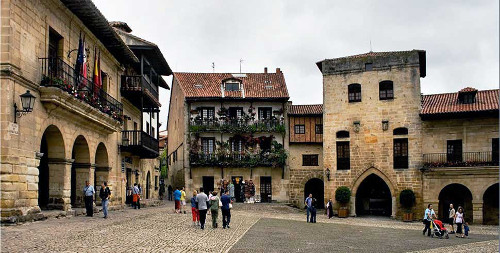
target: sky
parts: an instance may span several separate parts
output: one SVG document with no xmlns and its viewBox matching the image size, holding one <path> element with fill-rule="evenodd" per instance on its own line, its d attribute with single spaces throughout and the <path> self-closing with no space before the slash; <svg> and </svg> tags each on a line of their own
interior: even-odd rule
<svg viewBox="0 0 500 253">
<path fill-rule="evenodd" d="M 174 72 L 213 72 L 211 63 L 215 63 L 215 72 L 239 73 L 241 64 L 242 72 L 262 72 L 265 66 L 271 72 L 278 68 L 284 73 L 290 96 L 294 104 L 322 104 L 322 75 L 315 63 L 321 60 L 375 51 L 394 51 L 418 49 L 427 50 L 427 76 L 421 79 L 421 89 L 424 94 L 455 92 L 468 85 L 479 89 L 495 89 L 499 87 L 499 0 L 459 1 L 435 1 L 427 0 L 409 1 L 391 0 L 383 1 L 281 0 L 255 0 L 251 1 L 231 0 L 92 0 L 109 21 L 124 21 L 132 28 L 132 34 L 157 44 Z M 170 91 L 162 89 L 160 93 L 162 131 L 166 128 Z M 171 77 L 166 77 L 167 82 L 171 85 Z"/>
</svg>

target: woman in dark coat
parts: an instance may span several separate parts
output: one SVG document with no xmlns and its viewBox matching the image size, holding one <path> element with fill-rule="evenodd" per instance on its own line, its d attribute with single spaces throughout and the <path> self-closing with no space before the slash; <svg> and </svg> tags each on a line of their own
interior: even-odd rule
<svg viewBox="0 0 500 253">
<path fill-rule="evenodd" d="M 332 199 L 329 199 L 328 203 L 327 204 L 327 216 L 330 220 L 331 217 L 333 217 L 333 204 Z"/>
</svg>

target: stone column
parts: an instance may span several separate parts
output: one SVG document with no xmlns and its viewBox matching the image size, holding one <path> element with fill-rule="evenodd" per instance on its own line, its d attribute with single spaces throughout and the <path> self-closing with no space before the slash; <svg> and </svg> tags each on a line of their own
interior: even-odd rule
<svg viewBox="0 0 500 253">
<path fill-rule="evenodd" d="M 96 205 L 101 205 L 101 200 L 99 197 L 99 191 L 103 182 L 105 181 L 108 183 L 108 187 L 113 191 L 111 182 L 109 181 L 109 177 L 110 167 L 95 167 L 95 171 L 96 193 L 96 202 L 95 200 Z"/>
<path fill-rule="evenodd" d="M 396 218 L 397 206 L 397 201 L 396 197 L 393 196 L 392 199 L 392 209 L 391 218 Z"/>
<path fill-rule="evenodd" d="M 71 210 L 71 168 L 74 161 L 73 159 L 49 159 L 48 163 L 49 165 L 49 202 L 48 207 L 51 209 L 58 209 L 66 211 Z"/>
<path fill-rule="evenodd" d="M 76 182 L 75 187 L 75 200 L 74 207 L 78 207 L 81 208 L 85 206 L 85 203 L 83 189 L 86 187 L 85 182 L 88 181 L 92 186 L 93 184 L 93 170 L 91 165 L 87 163 L 75 163 L 73 165 L 75 169 L 75 178 Z"/>
<path fill-rule="evenodd" d="M 476 224 L 482 224 L 483 222 L 483 200 L 473 200 L 472 204 L 473 206 L 473 223 Z"/>
<path fill-rule="evenodd" d="M 350 216 L 351 216 L 355 217 L 356 215 L 356 198 L 355 196 L 351 196 L 350 199 Z"/>
</svg>

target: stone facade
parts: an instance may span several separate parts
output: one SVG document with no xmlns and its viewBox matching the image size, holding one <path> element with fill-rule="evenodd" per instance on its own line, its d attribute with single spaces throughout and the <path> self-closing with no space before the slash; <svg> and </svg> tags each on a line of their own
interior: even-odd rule
<svg viewBox="0 0 500 253">
<path fill-rule="evenodd" d="M 289 199 L 290 203 L 302 208 L 304 207 L 305 191 L 306 184 L 312 179 L 318 179 L 322 181 L 326 180 L 323 170 L 323 150 L 322 143 L 290 143 L 289 150 L 289 159 L 288 159 L 290 175 L 289 194 Z M 303 165 L 303 155 L 315 155 L 318 155 L 318 166 L 307 166 Z M 317 198 L 319 196 L 312 196 Z"/>
</svg>

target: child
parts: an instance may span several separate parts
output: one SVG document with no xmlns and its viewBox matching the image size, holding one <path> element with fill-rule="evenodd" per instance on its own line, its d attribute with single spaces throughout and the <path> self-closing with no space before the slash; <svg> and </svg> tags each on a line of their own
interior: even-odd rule
<svg viewBox="0 0 500 253">
<path fill-rule="evenodd" d="M 467 237 L 468 237 L 470 229 L 469 230 L 469 226 L 468 222 L 465 222 L 464 227 L 464 236 Z"/>
</svg>

